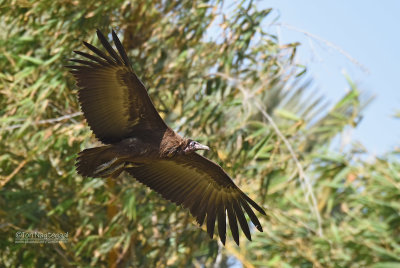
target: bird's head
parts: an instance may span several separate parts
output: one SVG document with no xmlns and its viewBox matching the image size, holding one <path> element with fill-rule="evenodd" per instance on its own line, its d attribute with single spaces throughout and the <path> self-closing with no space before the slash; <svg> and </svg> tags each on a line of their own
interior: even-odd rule
<svg viewBox="0 0 400 268">
<path fill-rule="evenodd" d="M 186 145 L 183 150 L 184 154 L 188 154 L 193 152 L 197 150 L 209 150 L 209 147 L 205 145 L 199 143 L 199 142 L 192 140 L 189 139 L 187 144 Z"/>
</svg>

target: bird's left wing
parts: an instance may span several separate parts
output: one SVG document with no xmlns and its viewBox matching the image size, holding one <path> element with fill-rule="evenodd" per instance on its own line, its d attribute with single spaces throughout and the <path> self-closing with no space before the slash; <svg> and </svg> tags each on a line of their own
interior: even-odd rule
<svg viewBox="0 0 400 268">
<path fill-rule="evenodd" d="M 207 231 L 212 239 L 216 219 L 218 219 L 218 232 L 222 243 L 225 244 L 226 234 L 226 216 L 227 214 L 232 235 L 236 243 L 239 244 L 238 221 L 247 238 L 251 240 L 250 230 L 244 212 L 245 211 L 258 230 L 262 232 L 262 228 L 259 221 L 249 205 L 265 215 L 265 211 L 237 187 L 231 179 L 220 166 L 196 153 L 186 155 L 181 155 L 166 159 L 162 159 L 150 162 L 137 167 L 128 168 L 125 170 L 139 181 L 157 192 L 167 199 L 190 210 L 191 214 L 195 217 L 198 222 L 201 226 L 206 218 Z"/>
<path fill-rule="evenodd" d="M 137 133 L 144 129 L 167 129 L 166 125 L 156 110 L 143 84 L 133 71 L 126 53 L 122 45 L 114 31 L 112 31 L 113 40 L 118 52 L 115 51 L 109 43 L 104 35 L 98 30 L 97 35 L 109 55 L 90 44 L 84 42 L 84 45 L 97 55 L 92 55 L 84 52 L 73 51 L 86 59 L 70 59 L 74 62 L 79 64 L 67 66 L 76 79 L 79 88 L 78 95 L 81 108 L 90 127 L 98 139 L 107 144 L 118 142 Z"/>
</svg>

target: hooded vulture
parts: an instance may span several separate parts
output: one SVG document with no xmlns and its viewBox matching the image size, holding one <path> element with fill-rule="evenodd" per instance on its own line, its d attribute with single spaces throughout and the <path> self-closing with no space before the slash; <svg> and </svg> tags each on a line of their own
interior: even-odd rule
<svg viewBox="0 0 400 268">
<path fill-rule="evenodd" d="M 216 163 L 196 153 L 197 150 L 209 150 L 208 147 L 188 138 L 184 138 L 167 126 L 156 110 L 143 84 L 133 70 L 124 48 L 113 30 L 112 35 L 117 51 L 113 49 L 103 34 L 98 30 L 97 35 L 107 53 L 86 42 L 82 43 L 96 55 L 78 51 L 73 51 L 85 59 L 70 59 L 77 65 L 67 66 L 77 81 L 80 106 L 89 126 L 95 135 L 104 145 L 84 150 L 80 152 L 76 162 L 77 172 L 85 177 L 117 177 L 124 171 L 165 198 L 188 209 L 200 226 L 206 221 L 208 235 L 212 238 L 216 220 L 218 220 L 218 231 L 221 242 L 225 245 L 226 235 L 226 218 L 228 219 L 232 235 L 235 241 L 239 246 L 238 222 L 246 237 L 251 240 L 251 234 L 245 212 L 258 230 L 262 232 L 262 227 L 251 207 L 265 215 L 264 210 L 238 188 L 226 172 Z"/>
</svg>

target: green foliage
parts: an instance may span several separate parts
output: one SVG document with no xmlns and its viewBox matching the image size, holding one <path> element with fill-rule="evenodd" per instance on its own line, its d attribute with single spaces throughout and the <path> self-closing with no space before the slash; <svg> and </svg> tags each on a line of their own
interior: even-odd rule
<svg viewBox="0 0 400 268">
<path fill-rule="evenodd" d="M 357 87 L 349 79 L 350 91 L 329 110 L 318 92 L 311 92 L 306 67 L 292 64 L 298 43 L 281 45 L 273 34 L 265 32 L 260 26 L 262 21 L 271 19 L 270 10 L 257 10 L 251 2 L 244 1 L 231 5 L 218 1 L 160 1 L 91 1 L 68 0 L 60 1 L 14 1 L 1 1 L 0 76 L 0 259 L 6 267 L 107 266 L 114 250 L 123 266 L 156 267 L 208 266 L 215 264 L 225 268 L 233 256 L 248 267 L 397 267 L 400 262 L 400 163 L 393 153 L 366 163 L 359 155 L 362 150 L 355 146 L 344 152 L 331 150 L 334 139 L 347 128 L 358 126 L 364 105 Z M 74 82 L 64 67 L 73 50 L 82 49 L 81 41 L 98 44 L 95 34 L 96 27 L 108 33 L 111 27 L 117 30 L 138 74 L 147 86 L 155 105 L 170 126 L 186 136 L 193 137 L 213 148 L 206 155 L 221 164 L 242 189 L 266 208 L 269 216 L 261 219 L 265 233 L 254 233 L 252 243 L 241 237 L 241 246 L 237 248 L 229 237 L 225 247 L 210 239 L 204 231 L 197 227 L 188 212 L 166 201 L 128 176 L 122 176 L 114 182 L 95 178 L 84 179 L 76 174 L 74 164 L 77 152 L 96 143 L 79 110 Z M 19 244 L 14 242 L 16 233 L 21 232 L 68 233 L 68 242 L 49 244 Z M 288 140 L 310 181 L 304 178 L 288 148 L 259 109 L 258 102 L 277 125 L 284 138 Z M 304 185 L 312 186 L 316 201 L 316 208 L 305 193 Z M 322 217 L 321 223 L 316 219 L 317 212 Z"/>
</svg>

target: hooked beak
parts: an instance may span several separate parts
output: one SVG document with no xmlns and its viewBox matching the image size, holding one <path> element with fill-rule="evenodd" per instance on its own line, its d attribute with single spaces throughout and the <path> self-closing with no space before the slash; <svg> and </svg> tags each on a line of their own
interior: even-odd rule
<svg viewBox="0 0 400 268">
<path fill-rule="evenodd" d="M 196 151 L 197 150 L 208 150 L 211 149 L 207 146 L 199 143 L 196 143 L 194 147 Z"/>
</svg>

